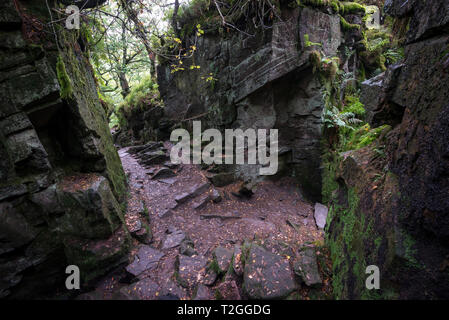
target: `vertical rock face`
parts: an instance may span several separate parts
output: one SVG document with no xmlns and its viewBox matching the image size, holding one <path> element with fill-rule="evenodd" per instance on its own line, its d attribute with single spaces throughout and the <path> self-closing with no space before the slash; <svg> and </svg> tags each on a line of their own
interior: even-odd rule
<svg viewBox="0 0 449 320">
<path fill-rule="evenodd" d="M 394 127 L 375 144 L 343 155 L 336 170 L 339 185 L 330 214 L 329 242 L 334 262 L 334 288 L 340 298 L 370 297 L 374 298 L 449 299 L 449 248 L 447 240 L 449 233 L 449 187 L 448 183 L 449 161 L 449 56 L 448 1 L 386 1 L 386 11 L 393 16 L 407 18 L 411 20 L 405 48 L 405 59 L 402 64 L 389 67 L 384 75 L 365 82 L 362 87 L 362 95 L 368 107 L 369 121 L 375 126 L 389 122 Z M 381 290 L 368 291 L 365 287 L 365 268 L 369 265 L 377 265 L 380 270 Z M 378 148 L 385 147 L 385 155 L 379 157 Z"/>
<path fill-rule="evenodd" d="M 74 264 L 80 267 L 82 280 L 87 281 L 119 262 L 125 253 L 127 236 L 121 230 L 121 209 L 118 202 L 124 199 L 125 189 L 125 178 L 118 155 L 113 146 L 105 115 L 98 98 L 95 84 L 88 61 L 84 56 L 75 34 L 67 31 L 58 32 L 58 45 L 53 34 L 37 34 L 33 28 L 33 23 L 46 23 L 48 19 L 45 1 L 17 1 L 7 0 L 0 4 L 0 226 L 0 297 L 16 298 L 37 297 L 55 286 L 63 286 L 67 264 Z M 112 242 L 116 245 L 108 249 Z"/>
<path fill-rule="evenodd" d="M 279 129 L 280 173 L 288 166 L 288 172 L 295 175 L 304 187 L 307 194 L 312 198 L 319 199 L 321 194 L 320 172 L 321 152 L 321 116 L 323 107 L 320 82 L 313 72 L 308 58 L 313 48 L 309 46 L 307 41 L 320 42 L 326 56 L 335 56 L 342 40 L 339 17 L 308 8 L 290 8 L 285 1 L 281 1 L 281 21 L 274 22 L 272 28 L 252 30 L 248 22 L 245 32 L 232 31 L 227 34 L 209 33 L 199 38 L 194 58 L 195 64 L 201 66 L 199 70 L 190 70 L 171 73 L 169 64 L 162 64 L 157 71 L 160 91 L 165 103 L 165 117 L 176 120 L 187 119 L 204 114 L 197 119 L 202 121 L 203 127 L 211 127 L 220 129 L 229 128 Z M 259 179 L 258 170 L 254 170 L 254 166 L 239 165 L 234 168 L 235 176 L 243 178 Z M 209 82 L 203 79 L 210 73 L 215 80 Z M 193 39 L 185 39 L 187 47 L 193 44 Z"/>
</svg>

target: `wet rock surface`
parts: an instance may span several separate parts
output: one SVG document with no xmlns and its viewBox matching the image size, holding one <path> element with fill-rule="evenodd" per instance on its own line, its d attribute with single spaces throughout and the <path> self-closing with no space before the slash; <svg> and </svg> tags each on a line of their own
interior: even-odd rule
<svg viewBox="0 0 449 320">
<path fill-rule="evenodd" d="M 280 256 L 267 251 L 258 245 L 253 244 L 250 249 L 248 255 L 245 259 L 244 280 L 244 289 L 250 298 L 255 299 L 278 299 L 287 297 L 292 292 L 296 289 L 297 285 L 294 279 L 288 260 Z"/>
<path fill-rule="evenodd" d="M 314 248 L 310 248 L 306 247 L 307 248 L 301 248 L 296 258 L 296 262 L 294 264 L 294 271 L 297 275 L 301 277 L 302 281 L 304 281 L 305 285 L 311 287 L 319 286 L 323 283 L 318 269 L 316 253 Z"/>
</svg>

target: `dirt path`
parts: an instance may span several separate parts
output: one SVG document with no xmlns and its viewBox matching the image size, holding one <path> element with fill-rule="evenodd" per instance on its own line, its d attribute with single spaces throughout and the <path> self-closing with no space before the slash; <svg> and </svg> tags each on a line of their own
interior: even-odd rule
<svg viewBox="0 0 449 320">
<path fill-rule="evenodd" d="M 313 216 L 313 206 L 302 199 L 298 188 L 290 178 L 284 178 L 276 182 L 266 181 L 259 184 L 253 196 L 249 198 L 238 197 L 232 193 L 238 188 L 238 182 L 219 189 L 210 184 L 205 172 L 195 165 L 180 165 L 167 171 L 170 176 L 152 180 L 152 176 L 162 168 L 167 168 L 160 164 L 141 166 L 138 156 L 129 153 L 129 147 L 118 151 L 128 178 L 129 188 L 128 208 L 125 217 L 129 231 L 136 230 L 136 224 L 140 226 L 143 216 L 148 216 L 152 239 L 138 241 L 134 239 L 130 257 L 131 267 L 126 267 L 134 276 L 130 285 L 125 283 L 123 270 L 108 276 L 100 282 L 94 294 L 90 293 L 86 298 L 168 299 L 172 298 L 189 299 L 193 297 L 214 299 L 217 295 L 217 287 L 226 280 L 214 281 L 217 276 L 211 273 L 200 258 L 209 260 L 207 267 L 214 256 L 214 250 L 218 247 L 234 251 L 235 246 L 243 245 L 245 241 L 263 244 L 266 248 L 288 260 L 305 244 L 318 243 L 323 242 L 323 231 L 317 229 Z M 232 281 L 232 285 L 225 288 L 221 296 L 230 291 L 231 298 L 247 298 L 242 287 L 242 277 L 234 274 L 230 277 L 226 272 L 226 279 Z M 192 250 L 185 267 L 182 260 L 176 261 L 181 250 Z M 182 281 L 184 269 L 193 274 L 194 285 Z M 198 281 L 200 272 L 207 281 Z M 209 286 L 202 286 L 199 293 L 199 283 L 205 283 Z M 278 252 L 280 246 L 289 249 Z M 165 143 L 165 154 L 170 146 Z M 198 269 L 193 265 L 198 262 Z M 185 275 L 189 283 L 189 275 Z M 142 268 L 142 262 L 147 264 Z"/>
</svg>

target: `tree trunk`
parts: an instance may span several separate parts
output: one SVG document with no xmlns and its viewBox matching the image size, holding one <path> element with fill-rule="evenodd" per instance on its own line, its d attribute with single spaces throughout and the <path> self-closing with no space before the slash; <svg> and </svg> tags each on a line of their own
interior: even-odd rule
<svg viewBox="0 0 449 320">
<path fill-rule="evenodd" d="M 130 93 L 130 89 L 128 81 L 124 72 L 120 72 L 118 75 L 121 88 L 121 93 L 124 99 Z"/>
</svg>

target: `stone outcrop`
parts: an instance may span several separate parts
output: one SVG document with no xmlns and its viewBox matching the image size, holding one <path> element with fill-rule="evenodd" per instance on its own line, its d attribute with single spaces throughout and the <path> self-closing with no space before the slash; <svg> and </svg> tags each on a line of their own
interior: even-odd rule
<svg viewBox="0 0 449 320">
<path fill-rule="evenodd" d="M 320 173 L 322 124 L 321 119 L 323 106 L 321 90 L 322 86 L 318 78 L 312 71 L 309 56 L 313 48 L 308 42 L 321 42 L 320 50 L 328 57 L 336 56 L 343 38 L 338 15 L 328 14 L 312 8 L 288 7 L 288 1 L 280 1 L 280 19 L 274 21 L 272 27 L 262 30 L 253 28 L 248 23 L 245 32 L 231 31 L 227 34 L 210 31 L 198 39 L 197 48 L 194 58 L 195 64 L 201 66 L 199 70 L 189 70 L 171 73 L 170 63 L 162 64 L 158 69 L 158 79 L 160 92 L 165 104 L 165 116 L 172 121 L 181 121 L 194 118 L 202 121 L 203 128 L 210 127 L 221 129 L 230 128 L 279 129 L 280 168 L 278 174 L 294 174 L 311 198 L 319 199 L 321 194 Z M 236 178 L 255 180 L 260 179 L 257 166 L 249 165 L 238 165 L 230 170 Z M 193 38 L 183 39 L 187 48 L 193 44 Z M 209 81 L 204 80 L 205 76 L 211 74 L 215 80 Z"/>
<path fill-rule="evenodd" d="M 362 87 L 362 92 L 368 111 L 369 121 L 375 126 L 387 123 L 393 126 L 391 132 L 382 134 L 374 145 L 340 155 L 335 168 L 337 186 L 328 218 L 328 241 L 334 266 L 334 291 L 338 298 L 448 299 L 449 290 L 448 256 L 449 192 L 447 172 L 449 172 L 449 102 L 449 56 L 448 1 L 408 1 L 394 0 L 386 2 L 386 10 L 391 16 L 410 19 L 404 60 L 401 64 L 392 66 L 383 75 L 365 82 Z M 377 265 L 380 270 L 380 290 L 366 290 L 365 285 L 365 268 L 369 265 Z"/>
<path fill-rule="evenodd" d="M 125 197 L 126 183 L 120 160 L 112 142 L 105 114 L 98 98 L 96 86 L 91 68 L 81 48 L 83 40 L 77 38 L 78 33 L 58 29 L 58 44 L 51 32 L 38 31 L 34 25 L 49 21 L 48 12 L 45 1 L 17 1 L 7 0 L 0 3 L 0 181 L 0 298 L 31 298 L 42 297 L 56 287 L 64 288 L 65 269 L 70 263 L 80 267 L 82 282 L 86 283 L 122 262 L 127 250 L 128 236 L 122 228 L 122 210 L 120 203 Z"/>
</svg>

